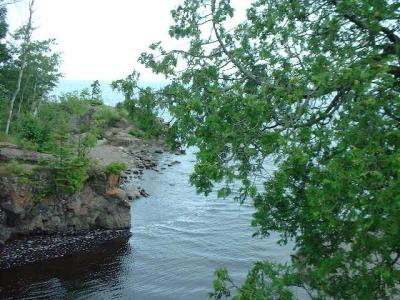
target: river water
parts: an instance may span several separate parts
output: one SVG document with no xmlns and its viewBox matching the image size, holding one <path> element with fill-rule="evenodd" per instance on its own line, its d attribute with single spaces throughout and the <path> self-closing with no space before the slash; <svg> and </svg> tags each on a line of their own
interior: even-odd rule
<svg viewBox="0 0 400 300">
<path fill-rule="evenodd" d="M 63 299 L 207 299 L 207 293 L 211 291 L 214 270 L 219 267 L 226 267 L 236 282 L 240 283 L 245 278 L 247 271 L 256 260 L 269 259 L 276 262 L 288 262 L 292 247 L 277 245 L 278 236 L 273 234 L 267 239 L 251 238 L 254 229 L 249 225 L 254 208 L 249 204 L 240 205 L 230 199 L 217 199 L 212 195 L 208 197 L 196 194 L 195 190 L 187 181 L 193 169 L 194 157 L 193 153 L 181 156 L 166 154 L 160 155 L 159 162 L 160 172 L 148 171 L 144 174 L 141 185 L 151 196 L 132 202 L 132 235 L 129 239 L 113 241 L 94 251 L 76 256 L 57 259 L 12 270 L 3 280 L 7 281 L 0 284 L 8 289 L 13 299 L 36 299 L 40 298 Z M 166 166 L 176 160 L 181 162 L 170 167 Z"/>
</svg>

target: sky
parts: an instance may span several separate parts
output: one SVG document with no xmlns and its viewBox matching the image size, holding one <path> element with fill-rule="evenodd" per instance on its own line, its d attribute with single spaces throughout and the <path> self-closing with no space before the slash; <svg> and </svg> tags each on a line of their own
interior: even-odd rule
<svg viewBox="0 0 400 300">
<path fill-rule="evenodd" d="M 66 80 L 113 80 L 125 77 L 135 69 L 139 70 L 142 81 L 163 81 L 162 77 L 153 74 L 140 65 L 137 60 L 141 53 L 145 51 L 152 42 L 162 41 L 166 49 L 183 47 L 185 42 L 170 40 L 168 34 L 168 30 L 172 22 L 170 11 L 183 1 L 181 0 L 35 0 L 34 25 L 37 27 L 34 38 L 39 39 L 56 38 L 58 45 L 58 51 L 62 52 L 63 61 L 61 70 Z M 20 2 L 9 7 L 8 16 L 11 31 L 26 22 L 28 10 L 27 0 L 20 0 Z M 250 0 L 234 0 L 241 6 Z"/>
<path fill-rule="evenodd" d="M 34 16 L 34 23 L 37 28 L 35 34 L 36 39 L 56 38 L 58 45 L 58 50 L 62 52 L 63 62 L 61 69 L 65 79 L 78 80 L 113 80 L 122 78 L 131 73 L 134 68 L 140 69 L 142 80 L 154 81 L 161 80 L 149 71 L 141 68 L 137 61 L 140 54 L 145 51 L 151 43 L 161 40 L 169 44 L 168 33 L 169 25 L 173 22 L 169 12 L 179 4 L 181 0 L 36 0 Z M 24 23 L 27 18 L 27 1 L 23 1 L 9 7 L 8 16 L 11 30 L 15 29 Z"/>
</svg>

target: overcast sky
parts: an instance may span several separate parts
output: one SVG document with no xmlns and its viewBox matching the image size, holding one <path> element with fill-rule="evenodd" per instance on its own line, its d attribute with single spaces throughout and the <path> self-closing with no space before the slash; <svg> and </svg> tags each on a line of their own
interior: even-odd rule
<svg viewBox="0 0 400 300">
<path fill-rule="evenodd" d="M 36 5 L 34 17 L 35 24 L 38 28 L 34 37 L 40 39 L 55 38 L 59 44 L 58 48 L 63 54 L 63 62 L 62 69 L 65 79 L 93 79 L 110 80 L 117 79 L 128 75 L 134 67 L 138 68 L 137 59 L 141 53 L 147 49 L 148 45 L 156 41 L 168 39 L 168 28 L 172 21 L 169 11 L 179 4 L 181 0 L 36 0 Z M 26 20 L 27 8 L 27 0 L 9 7 L 9 22 L 13 30 Z M 155 76 L 148 72 L 141 70 L 143 80 L 158 80 Z"/>
<path fill-rule="evenodd" d="M 167 47 L 180 47 L 179 42 L 172 43 L 168 38 L 168 27 L 173 22 L 169 12 L 183 0 L 36 0 L 34 20 L 37 29 L 34 37 L 40 39 L 55 38 L 58 43 L 58 49 L 63 55 L 62 71 L 65 79 L 88 80 L 112 80 L 121 78 L 131 73 L 134 68 L 139 69 L 142 80 L 151 81 L 157 81 L 162 79 L 141 68 L 136 59 L 151 43 L 162 40 Z M 27 15 L 27 0 L 23 0 L 18 4 L 10 6 L 8 15 L 11 29 L 15 29 L 26 21 Z M 235 0 L 239 3 L 248 2 L 248 0 Z"/>
</svg>

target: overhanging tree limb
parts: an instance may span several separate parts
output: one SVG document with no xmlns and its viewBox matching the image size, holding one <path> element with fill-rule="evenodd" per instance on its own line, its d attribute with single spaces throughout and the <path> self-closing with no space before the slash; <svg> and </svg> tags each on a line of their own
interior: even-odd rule
<svg viewBox="0 0 400 300">
<path fill-rule="evenodd" d="M 220 45 L 222 50 L 236 67 L 242 72 L 244 76 L 258 84 L 261 84 L 261 81 L 255 76 L 247 70 L 246 69 L 241 63 L 234 58 L 234 57 L 226 47 L 222 39 L 216 26 L 215 13 L 215 4 L 216 0 L 212 0 L 211 4 L 212 18 L 212 24 L 213 30 Z"/>
</svg>

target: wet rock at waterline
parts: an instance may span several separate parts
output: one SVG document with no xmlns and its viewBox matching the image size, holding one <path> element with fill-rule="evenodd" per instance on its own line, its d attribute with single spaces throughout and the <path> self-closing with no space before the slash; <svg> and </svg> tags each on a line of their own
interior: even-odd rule
<svg viewBox="0 0 400 300">
<path fill-rule="evenodd" d="M 4 247 L 0 248 L 0 269 L 7 269 L 32 263 L 62 257 L 92 250 L 109 241 L 122 238 L 128 238 L 131 234 L 129 230 L 93 230 L 89 231 L 76 231 L 66 232 L 58 234 L 33 236 L 9 241 Z"/>
<path fill-rule="evenodd" d="M 142 197 L 146 197 L 145 198 L 150 196 L 143 188 L 134 186 L 127 186 L 123 188 L 125 189 L 129 200 L 134 200 L 138 199 Z"/>
<path fill-rule="evenodd" d="M 98 246 L 103 242 L 129 234 L 129 229 L 131 222 L 130 205 L 127 201 L 150 196 L 144 189 L 136 186 L 136 182 L 140 179 L 146 169 L 155 169 L 157 164 L 152 155 L 156 149 L 164 149 L 163 140 L 155 141 L 152 145 L 128 134 L 129 127 L 109 130 L 91 151 L 90 155 L 97 161 L 98 170 L 93 170 L 81 191 L 71 195 L 63 195 L 55 193 L 44 196 L 37 192 L 42 188 L 50 185 L 52 181 L 51 170 L 44 168 L 37 168 L 41 161 L 54 159 L 53 156 L 29 150 L 19 148 L 12 144 L 0 143 L 0 164 L 7 164 L 14 160 L 18 162 L 18 167 L 23 167 L 30 175 L 18 175 L 3 168 L 4 172 L 0 172 L 0 268 L 6 268 L 68 255 L 79 252 L 88 248 Z M 107 175 L 102 171 L 109 164 L 116 161 L 125 162 L 128 166 L 128 170 L 119 175 Z"/>
</svg>

